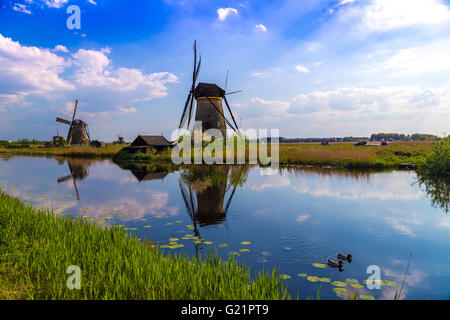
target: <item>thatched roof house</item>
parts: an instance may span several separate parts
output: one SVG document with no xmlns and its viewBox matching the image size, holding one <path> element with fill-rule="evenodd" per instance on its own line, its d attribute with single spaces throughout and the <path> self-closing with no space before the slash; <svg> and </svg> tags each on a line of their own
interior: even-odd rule
<svg viewBox="0 0 450 320">
<path fill-rule="evenodd" d="M 165 150 L 170 147 L 173 147 L 177 142 L 168 141 L 165 137 L 161 136 L 151 135 L 139 135 L 130 145 L 130 147 L 122 149 L 132 153 L 153 153 L 153 151 L 159 152 Z"/>
<path fill-rule="evenodd" d="M 170 147 L 174 145 L 174 143 L 169 141 L 164 137 L 163 136 L 149 135 L 139 135 L 131 144 L 130 146 L 133 147 L 144 147 L 142 146 L 149 147 Z"/>
</svg>

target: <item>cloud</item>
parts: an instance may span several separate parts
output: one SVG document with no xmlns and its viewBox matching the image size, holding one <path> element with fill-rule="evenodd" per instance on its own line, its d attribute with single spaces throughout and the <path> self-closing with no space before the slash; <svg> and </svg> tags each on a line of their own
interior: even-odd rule
<svg viewBox="0 0 450 320">
<path fill-rule="evenodd" d="M 9 38 L 5 38 L 0 33 L 0 71 L 1 75 L 0 80 L 0 94 L 6 93 L 10 102 L 16 102 L 28 94 L 50 92 L 60 90 L 70 90 L 75 89 L 73 85 L 61 77 L 61 74 L 68 65 L 67 61 L 53 53 L 49 49 L 45 49 L 23 46 Z"/>
<path fill-rule="evenodd" d="M 310 215 L 308 214 L 304 214 L 306 215 L 299 215 L 296 219 L 297 222 L 303 222 L 309 219 L 310 217 Z"/>
<path fill-rule="evenodd" d="M 146 73 L 138 69 L 122 67 L 115 68 L 109 58 L 111 48 L 104 48 L 99 50 L 81 49 L 66 58 L 58 56 L 57 52 L 68 52 L 66 47 L 58 45 L 53 50 L 42 48 L 23 46 L 9 38 L 5 38 L 0 33 L 0 102 L 4 111 L 7 105 L 16 105 L 20 103 L 25 103 L 27 96 L 31 94 L 40 95 L 48 100 L 54 111 L 65 112 L 65 107 L 60 107 L 73 100 L 74 92 L 80 100 L 81 110 L 88 116 L 97 113 L 107 115 L 108 113 L 117 114 L 135 113 L 137 110 L 133 103 L 164 97 L 168 94 L 166 84 L 177 82 L 178 78 L 173 74 L 168 72 Z"/>
<path fill-rule="evenodd" d="M 62 52 L 67 53 L 69 52 L 67 48 L 65 46 L 61 45 L 56 45 L 54 49 L 52 50 L 55 52 Z"/>
<path fill-rule="evenodd" d="M 220 21 L 224 21 L 228 16 L 233 14 L 236 15 L 237 15 L 238 11 L 236 9 L 232 8 L 221 8 L 217 9 L 218 18 Z"/>
<path fill-rule="evenodd" d="M 373 0 L 370 5 L 366 6 L 362 11 L 363 19 L 363 23 L 367 29 L 375 31 L 384 31 L 398 28 L 416 26 L 428 26 L 450 22 L 450 12 L 449 7 L 439 0 Z"/>
<path fill-rule="evenodd" d="M 402 49 L 399 50 L 386 60 L 382 64 L 381 68 L 395 73 L 395 75 L 404 74 L 423 74 L 435 72 L 439 73 L 450 70 L 450 44 L 447 40 L 443 41 L 439 40 L 428 43 L 420 46 Z"/>
<path fill-rule="evenodd" d="M 60 8 L 69 1 L 67 0 L 43 0 L 44 4 L 51 8 Z"/>
<path fill-rule="evenodd" d="M 98 5 L 97 4 L 94 0 L 87 0 L 88 2 L 94 5 Z"/>
<path fill-rule="evenodd" d="M 294 68 L 298 71 L 304 73 L 309 73 L 310 71 L 309 69 L 301 65 L 298 65 Z"/>
<path fill-rule="evenodd" d="M 267 28 L 262 24 L 259 24 L 255 25 L 255 28 L 259 31 L 266 32 L 267 30 Z"/>
<path fill-rule="evenodd" d="M 13 7 L 13 10 L 27 14 L 31 14 L 32 13 L 31 11 L 27 9 L 26 5 L 17 3 L 15 3 Z"/>
</svg>

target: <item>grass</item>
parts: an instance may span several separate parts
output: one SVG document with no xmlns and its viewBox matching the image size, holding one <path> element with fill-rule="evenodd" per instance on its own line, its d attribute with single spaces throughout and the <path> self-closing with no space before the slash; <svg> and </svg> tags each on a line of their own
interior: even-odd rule
<svg viewBox="0 0 450 320">
<path fill-rule="evenodd" d="M 103 146 L 99 148 L 88 146 L 68 146 L 57 148 L 46 148 L 42 145 L 24 145 L 12 148 L 8 147 L 4 145 L 0 145 L 0 154 L 15 155 L 40 156 L 55 156 L 89 158 L 111 158 L 115 156 L 124 145 L 111 145 Z"/>
<path fill-rule="evenodd" d="M 272 274 L 258 273 L 252 280 L 248 266 L 236 264 L 232 255 L 227 261 L 223 261 L 215 254 L 209 254 L 207 258 L 188 257 L 184 255 L 167 255 L 152 243 L 127 234 L 124 230 L 116 227 L 108 228 L 97 226 L 86 221 L 57 216 L 50 211 L 39 210 L 26 206 L 20 201 L 0 192 L 0 299 L 262 299 L 289 299 L 288 291 L 274 268 Z M 81 289 L 68 290 L 66 283 L 69 276 L 66 272 L 69 265 L 78 265 L 81 269 Z"/>
<path fill-rule="evenodd" d="M 350 169 L 366 168 L 375 169 L 396 168 L 400 163 L 407 162 L 417 164 L 425 158 L 428 153 L 433 149 L 433 142 L 398 142 L 391 143 L 387 146 L 354 146 L 353 143 L 332 143 L 326 147 L 319 144 L 280 144 L 280 164 L 285 165 L 300 165 L 329 166 L 340 167 Z"/>
<path fill-rule="evenodd" d="M 279 151 L 279 163 L 283 166 L 297 165 L 306 166 L 330 166 L 351 169 L 379 169 L 396 168 L 400 163 L 409 162 L 417 165 L 423 162 L 432 151 L 437 142 L 393 142 L 386 146 L 355 146 L 351 143 L 332 143 L 326 147 L 316 143 L 280 144 Z M 8 148 L 0 146 L 0 154 L 21 155 L 28 155 L 78 157 L 105 158 L 112 158 L 116 161 L 123 162 L 129 161 L 146 163 L 159 162 L 171 162 L 171 150 L 158 154 L 131 154 L 121 151 L 124 145 L 110 145 L 99 148 L 80 146 L 74 146 L 59 148 L 44 148 L 40 146 L 33 145 L 28 147 L 18 148 Z M 248 159 L 248 144 L 246 150 L 246 159 Z M 270 153 L 270 144 L 268 148 Z"/>
</svg>

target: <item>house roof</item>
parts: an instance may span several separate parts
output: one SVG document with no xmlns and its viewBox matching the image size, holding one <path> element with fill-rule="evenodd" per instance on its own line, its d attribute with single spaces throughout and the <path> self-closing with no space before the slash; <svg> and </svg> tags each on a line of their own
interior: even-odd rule
<svg viewBox="0 0 450 320">
<path fill-rule="evenodd" d="M 225 91 L 215 84 L 207 83 L 199 83 L 195 89 L 195 98 L 202 97 L 224 97 L 225 93 Z"/>
<path fill-rule="evenodd" d="M 164 137 L 163 136 L 149 135 L 139 135 L 131 144 L 131 146 L 141 146 L 145 145 L 150 146 L 169 146 L 173 145 L 173 143 L 169 141 Z"/>
</svg>

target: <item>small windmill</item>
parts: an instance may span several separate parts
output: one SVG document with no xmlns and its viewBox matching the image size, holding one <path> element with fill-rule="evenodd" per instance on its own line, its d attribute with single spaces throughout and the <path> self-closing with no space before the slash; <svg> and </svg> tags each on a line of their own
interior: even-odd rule
<svg viewBox="0 0 450 320">
<path fill-rule="evenodd" d="M 197 66 L 196 40 L 194 42 L 194 65 L 192 85 L 186 100 L 179 126 L 180 129 L 185 125 L 187 119 L 187 128 L 189 128 L 193 111 L 193 101 L 195 97 L 197 103 L 195 117 L 195 121 L 202 121 L 202 131 L 205 131 L 209 129 L 219 129 L 225 138 L 226 136 L 226 127 L 227 125 L 235 131 L 239 130 L 225 95 L 235 93 L 237 92 L 228 93 L 224 90 L 215 84 L 200 82 L 196 87 L 196 83 L 198 76 L 201 63 L 201 56 Z M 223 109 L 222 101 L 224 101 L 233 122 L 232 124 L 225 116 Z"/>
<path fill-rule="evenodd" d="M 78 100 L 75 100 L 75 104 L 73 114 L 72 121 L 67 120 L 56 116 L 56 121 L 62 123 L 70 125 L 66 141 L 71 145 L 89 145 L 90 141 L 89 135 L 87 131 L 87 124 L 83 121 L 75 118 L 76 112 L 77 110 Z"/>
</svg>

